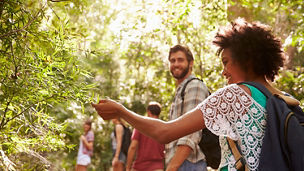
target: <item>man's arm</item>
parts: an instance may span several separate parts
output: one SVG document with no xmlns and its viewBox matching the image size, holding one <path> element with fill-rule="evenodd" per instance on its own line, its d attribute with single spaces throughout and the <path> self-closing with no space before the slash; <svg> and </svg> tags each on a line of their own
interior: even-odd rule
<svg viewBox="0 0 304 171">
<path fill-rule="evenodd" d="M 138 141 L 136 140 L 132 140 L 128 150 L 127 160 L 126 167 L 126 171 L 130 171 L 132 166 L 133 161 L 135 156 L 135 154 L 137 150 L 138 145 Z"/>
<path fill-rule="evenodd" d="M 176 150 L 176 152 L 172 159 L 171 160 L 167 167 L 167 171 L 176 171 L 187 158 L 190 154 L 192 151 L 192 150 L 189 146 L 185 145 L 179 145 Z"/>
<path fill-rule="evenodd" d="M 200 132 L 196 132 L 194 133 L 186 136 L 178 140 L 177 148 L 176 146 L 176 151 L 169 164 L 168 165 L 167 171 L 172 171 L 177 170 L 188 157 L 195 148 L 196 144 L 198 144 L 201 138 Z M 198 80 L 194 80 L 190 82 L 189 83 L 185 89 L 184 104 L 184 113 L 193 109 L 194 108 L 206 98 L 209 94 L 206 86 L 203 86 L 202 82 Z"/>
</svg>

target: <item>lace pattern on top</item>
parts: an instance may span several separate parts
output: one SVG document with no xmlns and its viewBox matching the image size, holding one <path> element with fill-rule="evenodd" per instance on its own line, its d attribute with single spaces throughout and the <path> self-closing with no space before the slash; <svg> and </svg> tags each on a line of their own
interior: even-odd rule
<svg viewBox="0 0 304 171">
<path fill-rule="evenodd" d="M 266 125 L 266 114 L 265 109 L 261 106 L 248 94 L 236 84 L 232 84 L 221 89 L 214 93 L 198 106 L 204 115 L 205 124 L 208 129 L 215 134 L 220 136 L 220 144 L 222 148 L 222 157 L 220 167 L 228 165 L 228 170 L 236 170 L 234 166 L 235 160 L 229 148 L 225 137 L 229 137 L 238 142 L 242 153 L 251 171 L 252 170 L 256 170 L 258 166 L 258 161 Z"/>
</svg>

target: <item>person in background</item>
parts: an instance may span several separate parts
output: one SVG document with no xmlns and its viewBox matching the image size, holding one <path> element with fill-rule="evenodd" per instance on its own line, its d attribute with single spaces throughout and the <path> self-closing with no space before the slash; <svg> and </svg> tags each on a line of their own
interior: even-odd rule
<svg viewBox="0 0 304 171">
<path fill-rule="evenodd" d="M 80 143 L 77 157 L 76 170 L 77 171 L 86 171 L 88 166 L 91 162 L 91 157 L 93 154 L 93 150 L 94 134 L 92 130 L 91 129 L 92 124 L 91 120 L 86 120 L 83 125 L 84 133 L 84 134 L 80 136 Z"/>
<path fill-rule="evenodd" d="M 176 45 L 170 49 L 168 57 L 170 67 L 170 71 L 172 75 L 176 80 L 176 90 L 173 101 L 170 108 L 169 119 L 173 120 L 181 116 L 194 108 L 205 99 L 209 95 L 209 91 L 204 83 L 196 78 L 192 73 L 192 69 L 194 61 L 193 56 L 189 48 L 181 45 Z M 167 168 L 176 169 L 180 171 L 194 171 L 198 170 L 203 171 L 207 171 L 207 165 L 205 160 L 205 156 L 198 145 L 201 139 L 202 135 L 201 130 L 181 138 L 166 145 L 166 160 Z M 184 100 L 182 100 L 182 90 L 185 85 L 186 87 L 184 91 Z"/>
<path fill-rule="evenodd" d="M 112 119 L 112 121 L 114 125 L 114 130 L 111 135 L 112 143 L 112 148 L 113 154 L 112 165 L 113 171 L 124 171 L 125 169 L 126 156 L 122 151 L 122 145 L 124 130 L 123 125 L 119 117 L 114 119 Z"/>
<path fill-rule="evenodd" d="M 126 171 L 163 171 L 164 167 L 164 153 L 165 147 L 164 145 L 159 143 L 153 139 L 144 135 L 137 130 L 135 128 L 132 135 L 132 139 L 128 152 L 126 168 Z M 155 102 L 150 102 L 147 108 L 147 116 L 153 118 L 158 119 L 159 115 L 161 111 L 161 106 L 159 103 Z M 133 162 L 135 155 L 136 153 L 136 158 L 134 162 Z"/>
<path fill-rule="evenodd" d="M 273 35 L 269 27 L 258 22 L 251 23 L 239 18 L 224 28 L 220 29 L 212 42 L 218 47 L 218 54 L 220 55 L 223 66 L 223 70 L 222 74 L 227 80 L 229 85 L 222 88 L 213 93 L 195 108 L 183 116 L 168 122 L 163 121 L 138 115 L 112 100 L 102 100 L 97 104 L 92 104 L 100 116 L 105 119 L 109 119 L 117 117 L 121 117 L 142 133 L 155 139 L 162 143 L 166 143 L 201 129 L 208 129 L 215 134 L 219 136 L 221 149 L 221 160 L 219 168 L 220 171 L 227 171 L 236 170 L 235 164 L 236 162 L 227 142 L 229 138 L 237 142 L 243 155 L 244 160 L 248 166 L 249 170 L 257 170 L 259 163 L 259 158 L 267 124 L 266 101 L 264 94 L 254 87 L 241 82 L 250 81 L 260 83 L 273 93 L 283 94 L 271 85 L 271 83 L 284 63 L 284 56 L 281 41 Z M 167 169 L 171 171 L 176 169 Z"/>
</svg>

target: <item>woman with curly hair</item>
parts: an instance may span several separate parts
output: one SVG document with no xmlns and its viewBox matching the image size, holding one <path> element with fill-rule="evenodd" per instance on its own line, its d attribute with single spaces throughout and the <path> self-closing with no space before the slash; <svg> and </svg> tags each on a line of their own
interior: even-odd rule
<svg viewBox="0 0 304 171">
<path fill-rule="evenodd" d="M 222 156 L 219 170 L 236 170 L 235 165 L 235 160 L 228 146 L 227 137 L 237 142 L 240 147 L 249 170 L 257 170 L 261 148 L 267 122 L 266 118 L 267 114 L 265 109 L 266 105 L 266 97 L 259 90 L 252 86 L 242 83 L 246 81 L 257 82 L 263 85 L 273 92 L 282 93 L 271 86 L 271 82 L 278 73 L 284 62 L 284 56 L 280 40 L 275 37 L 267 26 L 257 22 L 249 23 L 242 19 L 237 19 L 229 25 L 219 31 L 212 42 L 218 47 L 218 54 L 220 55 L 224 68 L 222 74 L 228 81 L 228 85 L 216 91 L 194 109 L 181 117 L 173 121 L 167 122 L 156 120 L 138 115 L 128 110 L 120 104 L 110 100 L 102 100 L 97 104 L 92 104 L 102 118 L 109 119 L 117 117 L 121 117 L 141 132 L 163 143 L 167 143 L 173 140 L 204 128 L 208 129 L 212 132 L 220 137 L 221 153 Z"/>
</svg>

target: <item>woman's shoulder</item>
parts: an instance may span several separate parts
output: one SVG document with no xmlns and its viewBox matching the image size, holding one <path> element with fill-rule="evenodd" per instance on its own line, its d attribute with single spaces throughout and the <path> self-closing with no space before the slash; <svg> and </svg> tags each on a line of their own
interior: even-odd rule
<svg viewBox="0 0 304 171">
<path fill-rule="evenodd" d="M 247 88 L 250 93 L 250 91 L 247 87 L 246 89 L 246 86 L 234 84 L 228 84 L 230 85 L 224 86 L 224 87 L 219 89 L 210 95 L 214 94 L 219 95 L 225 95 L 223 94 L 228 93 L 229 96 L 230 93 L 235 94 L 242 94 L 244 93 L 248 94 L 247 90 L 246 92 Z"/>
<path fill-rule="evenodd" d="M 88 135 L 94 135 L 94 133 L 91 129 L 89 132 L 88 130 Z"/>
<path fill-rule="evenodd" d="M 89 132 L 88 130 L 87 136 L 86 134 L 87 139 L 92 140 L 90 139 L 94 139 L 94 133 L 91 129 Z"/>
<path fill-rule="evenodd" d="M 205 100 L 198 106 L 201 108 L 213 108 L 218 111 L 218 107 L 223 106 L 238 106 L 235 108 L 246 107 L 247 107 L 252 104 L 253 100 L 251 96 L 242 88 L 239 85 L 235 84 L 231 84 L 219 89 L 215 92 L 213 93 Z M 226 107 L 223 108 L 226 109 Z"/>
</svg>

